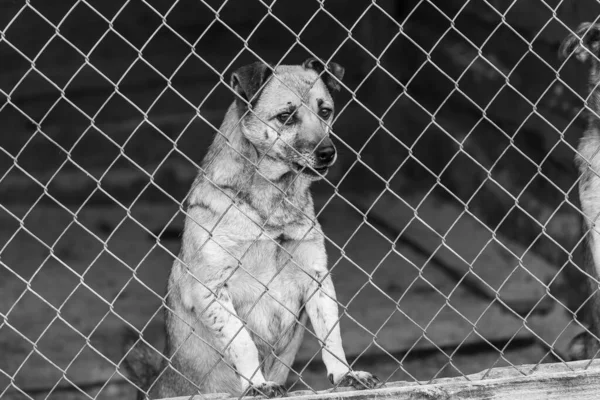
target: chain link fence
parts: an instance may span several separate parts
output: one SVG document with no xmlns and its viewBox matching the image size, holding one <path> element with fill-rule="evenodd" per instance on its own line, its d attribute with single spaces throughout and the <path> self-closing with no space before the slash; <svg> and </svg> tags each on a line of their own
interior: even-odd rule
<svg viewBox="0 0 600 400">
<path fill-rule="evenodd" d="M 558 59 L 559 44 L 581 23 L 600 13 L 598 1 L 489 1 L 481 0 L 342 1 L 286 2 L 282 1 L 136 0 L 113 2 L 80 0 L 51 4 L 40 1 L 0 0 L 0 270 L 0 398 L 133 398 L 138 390 L 148 395 L 161 379 L 173 379 L 192 395 L 210 389 L 211 375 L 191 378 L 176 356 L 195 346 L 210 355 L 205 371 L 227 371 L 245 386 L 262 382 L 261 375 L 280 367 L 287 392 L 308 393 L 352 383 L 329 376 L 331 364 L 374 373 L 384 386 L 396 381 L 430 383 L 439 377 L 489 378 L 494 367 L 507 366 L 526 377 L 543 363 L 565 363 L 573 357 L 570 345 L 575 335 L 590 331 L 597 278 L 581 259 L 586 235 L 577 196 L 579 176 L 573 162 L 586 121 L 579 117 L 588 109 L 587 72 L 580 63 Z M 258 160 L 225 144 L 203 158 L 214 138 L 231 142 L 231 125 L 220 126 L 228 107 L 240 95 L 231 84 L 232 73 L 253 62 L 272 65 L 283 90 L 295 90 L 276 73 L 280 65 L 300 64 L 310 56 L 345 67 L 344 78 L 332 68 L 317 72 L 331 87 L 337 86 L 333 121 L 302 99 L 307 115 L 329 126 L 339 157 L 324 179 L 311 185 L 315 210 L 286 201 L 285 192 L 272 204 L 249 205 L 249 184 L 227 188 L 206 172 L 224 167 L 225 155 L 245 167 L 268 162 L 269 151 L 286 141 L 280 134 Z M 216 254 L 236 264 L 217 280 L 199 277 L 197 267 L 186 265 L 200 254 Z M 124 362 L 137 351 L 171 368 L 162 369 L 144 381 L 125 371 Z M 307 270 L 301 258 L 321 248 L 300 251 L 308 239 L 323 244 L 328 256 L 328 272 Z M 261 257 L 260 245 L 282 265 L 272 276 L 259 275 L 250 260 Z M 292 241 L 270 225 L 291 215 L 306 229 Z M 189 323 L 183 291 L 210 300 L 195 304 L 202 325 Z M 223 342 L 205 333 L 215 313 L 227 320 Z M 277 346 L 299 332 L 305 333 L 295 360 Z M 311 289 L 301 305 L 289 305 L 297 279 Z M 169 325 L 182 324 L 181 336 L 165 344 L 165 315 Z M 256 349 L 242 347 L 250 336 L 259 353 L 259 368 L 249 368 L 246 361 Z M 217 217 L 205 218 L 193 208 L 207 199 L 214 202 L 200 207 L 219 209 Z M 228 236 L 252 236 L 243 250 L 232 250 Z M 244 111 L 275 131 L 280 130 L 252 107 Z M 303 164 L 315 157 L 284 143 Z M 233 214 L 246 222 L 224 235 Z M 132 344 L 124 349 L 121 342 L 125 332 L 133 332 Z M 251 178 L 272 182 L 258 167 Z M 223 295 L 229 285 L 249 293 Z M 332 313 L 319 324 L 321 307 Z M 344 354 L 336 347 L 340 330 Z"/>
</svg>

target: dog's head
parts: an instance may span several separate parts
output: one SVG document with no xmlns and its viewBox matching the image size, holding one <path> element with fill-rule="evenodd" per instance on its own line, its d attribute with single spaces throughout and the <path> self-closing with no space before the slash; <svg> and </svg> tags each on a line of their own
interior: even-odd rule
<svg viewBox="0 0 600 400">
<path fill-rule="evenodd" d="M 330 138 L 330 128 L 334 113 L 332 92 L 340 89 L 339 81 L 343 78 L 344 69 L 336 63 L 326 65 L 314 58 L 310 58 L 301 65 L 283 65 L 273 69 L 269 66 L 261 63 L 250 64 L 239 69 L 232 74 L 231 84 L 237 95 L 238 107 L 245 112 L 241 125 L 242 133 L 262 155 L 278 162 L 288 170 L 295 171 L 310 179 L 317 180 L 327 173 L 328 169 L 336 160 L 336 150 Z"/>
<path fill-rule="evenodd" d="M 567 58 L 573 54 L 580 61 L 584 62 L 590 59 L 595 63 L 597 62 L 600 56 L 600 24 L 596 24 L 585 22 L 579 25 L 575 32 L 567 36 L 562 43 L 559 50 L 560 57 Z"/>
</svg>

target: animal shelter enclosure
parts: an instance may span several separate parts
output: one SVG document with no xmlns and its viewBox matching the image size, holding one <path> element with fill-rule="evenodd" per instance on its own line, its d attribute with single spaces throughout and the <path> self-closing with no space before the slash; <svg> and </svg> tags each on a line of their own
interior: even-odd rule
<svg viewBox="0 0 600 400">
<path fill-rule="evenodd" d="M 336 292 L 342 342 L 350 368 L 376 374 L 383 386 L 363 392 L 331 385 L 322 361 L 322 344 L 310 322 L 302 325 L 305 335 L 285 385 L 288 396 L 319 398 L 344 397 L 450 398 L 576 398 L 598 394 L 598 360 L 576 360 L 570 349 L 571 340 L 588 329 L 583 315 L 589 301 L 588 282 L 598 280 L 582 269 L 586 233 L 578 197 L 579 176 L 574 161 L 589 111 L 588 65 L 558 56 L 559 44 L 583 22 L 596 22 L 600 8 L 597 0 L 413 0 L 293 1 L 285 0 L 73 0 L 54 2 L 38 0 L 0 0 L 0 399 L 94 399 L 135 398 L 138 386 L 124 368 L 123 334 L 127 328 L 140 335 L 137 343 L 160 355 L 165 345 L 164 317 L 169 271 L 179 256 L 189 193 L 204 157 L 236 95 L 230 83 L 233 72 L 250 63 L 299 64 L 311 56 L 344 67 L 330 132 L 338 157 L 325 178 L 311 185 L 316 217 L 323 231 L 330 273 Z M 241 213 L 239 192 L 229 207 Z M 226 398 L 226 394 L 198 394 L 198 398 Z"/>
</svg>

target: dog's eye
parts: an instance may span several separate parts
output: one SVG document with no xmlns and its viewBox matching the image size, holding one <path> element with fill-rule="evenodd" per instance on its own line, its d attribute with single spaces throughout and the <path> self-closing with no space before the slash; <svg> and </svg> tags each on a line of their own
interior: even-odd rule
<svg viewBox="0 0 600 400">
<path fill-rule="evenodd" d="M 324 119 L 328 119 L 330 116 L 333 110 L 324 108 L 319 111 L 320 117 Z"/>
<path fill-rule="evenodd" d="M 286 112 L 278 115 L 277 114 L 277 119 L 283 124 L 289 125 L 293 123 L 293 118 L 290 113 Z"/>
</svg>

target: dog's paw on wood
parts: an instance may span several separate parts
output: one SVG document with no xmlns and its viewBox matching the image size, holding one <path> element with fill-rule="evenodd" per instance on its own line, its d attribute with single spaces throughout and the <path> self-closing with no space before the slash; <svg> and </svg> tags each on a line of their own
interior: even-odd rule
<svg viewBox="0 0 600 400">
<path fill-rule="evenodd" d="M 285 388 L 281 385 L 274 382 L 264 382 L 264 383 L 257 385 L 249 387 L 246 394 L 248 396 L 264 396 L 268 398 L 280 397 L 285 396 L 286 392 Z"/>
<path fill-rule="evenodd" d="M 368 389 L 372 389 L 377 387 L 381 385 L 380 380 L 375 376 L 368 372 L 360 371 L 352 371 L 347 374 L 342 376 L 335 381 L 331 373 L 328 378 L 330 382 L 337 387 L 352 387 L 359 390 Z"/>
</svg>

